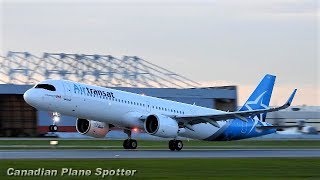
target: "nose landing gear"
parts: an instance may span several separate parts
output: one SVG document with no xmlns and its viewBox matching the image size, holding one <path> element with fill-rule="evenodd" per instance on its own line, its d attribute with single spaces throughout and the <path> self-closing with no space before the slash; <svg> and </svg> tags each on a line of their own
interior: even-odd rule
<svg viewBox="0 0 320 180">
<path fill-rule="evenodd" d="M 57 127 L 56 123 L 59 122 L 60 118 L 60 114 L 57 112 L 53 112 L 52 115 L 53 124 L 49 126 L 49 132 L 57 132 L 58 130 L 58 125 Z"/>
</svg>

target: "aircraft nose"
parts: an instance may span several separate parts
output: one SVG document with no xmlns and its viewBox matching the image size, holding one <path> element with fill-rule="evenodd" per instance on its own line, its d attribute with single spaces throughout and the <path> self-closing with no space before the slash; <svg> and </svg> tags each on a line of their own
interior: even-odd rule
<svg viewBox="0 0 320 180">
<path fill-rule="evenodd" d="M 31 105 L 34 105 L 35 103 L 36 98 L 34 92 L 33 94 L 32 90 L 28 90 L 24 93 L 23 97 L 26 102 Z"/>
</svg>

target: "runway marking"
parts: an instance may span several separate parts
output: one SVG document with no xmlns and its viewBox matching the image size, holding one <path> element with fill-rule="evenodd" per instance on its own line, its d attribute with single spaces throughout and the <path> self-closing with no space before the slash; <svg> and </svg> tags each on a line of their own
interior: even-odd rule
<svg viewBox="0 0 320 180">
<path fill-rule="evenodd" d="M 271 157 L 320 157 L 320 149 L 253 149 L 233 149 L 205 150 L 201 149 L 195 150 L 194 149 L 190 150 L 185 149 L 179 152 L 175 151 L 173 152 L 169 150 L 153 150 L 101 150 L 60 150 L 55 149 L 51 150 L 0 150 L 0 159 L 99 159 L 122 158 L 248 158 Z"/>
</svg>

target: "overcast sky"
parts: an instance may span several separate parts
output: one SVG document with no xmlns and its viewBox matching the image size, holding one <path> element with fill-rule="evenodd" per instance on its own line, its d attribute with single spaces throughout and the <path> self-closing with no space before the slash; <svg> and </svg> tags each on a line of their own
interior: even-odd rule
<svg viewBox="0 0 320 180">
<path fill-rule="evenodd" d="M 238 85 L 239 105 L 243 102 L 266 73 L 277 75 L 277 80 L 271 105 L 280 105 L 289 95 L 294 87 L 299 89 L 294 105 L 320 105 L 319 75 L 319 14 L 316 0 L 226 0 L 215 1 L 193 0 L 177 0 L 173 1 L 163 0 L 135 1 L 108 1 L 44 0 L 40 1 L 20 0 L 2 0 L 1 5 L 1 40 L 0 53 L 4 53 L 9 50 L 20 51 L 27 51 L 37 54 L 44 52 L 55 52 L 109 54 L 119 57 L 123 55 L 135 55 L 176 72 L 200 83 L 205 86 L 220 85 Z"/>
</svg>

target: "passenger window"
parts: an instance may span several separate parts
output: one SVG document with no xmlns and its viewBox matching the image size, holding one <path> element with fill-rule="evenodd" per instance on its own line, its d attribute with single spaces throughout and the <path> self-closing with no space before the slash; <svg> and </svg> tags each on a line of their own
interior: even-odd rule
<svg viewBox="0 0 320 180">
<path fill-rule="evenodd" d="M 45 89 L 51 91 L 56 91 L 56 89 L 53 85 L 47 84 L 39 84 L 34 87 L 36 88 Z"/>
</svg>

